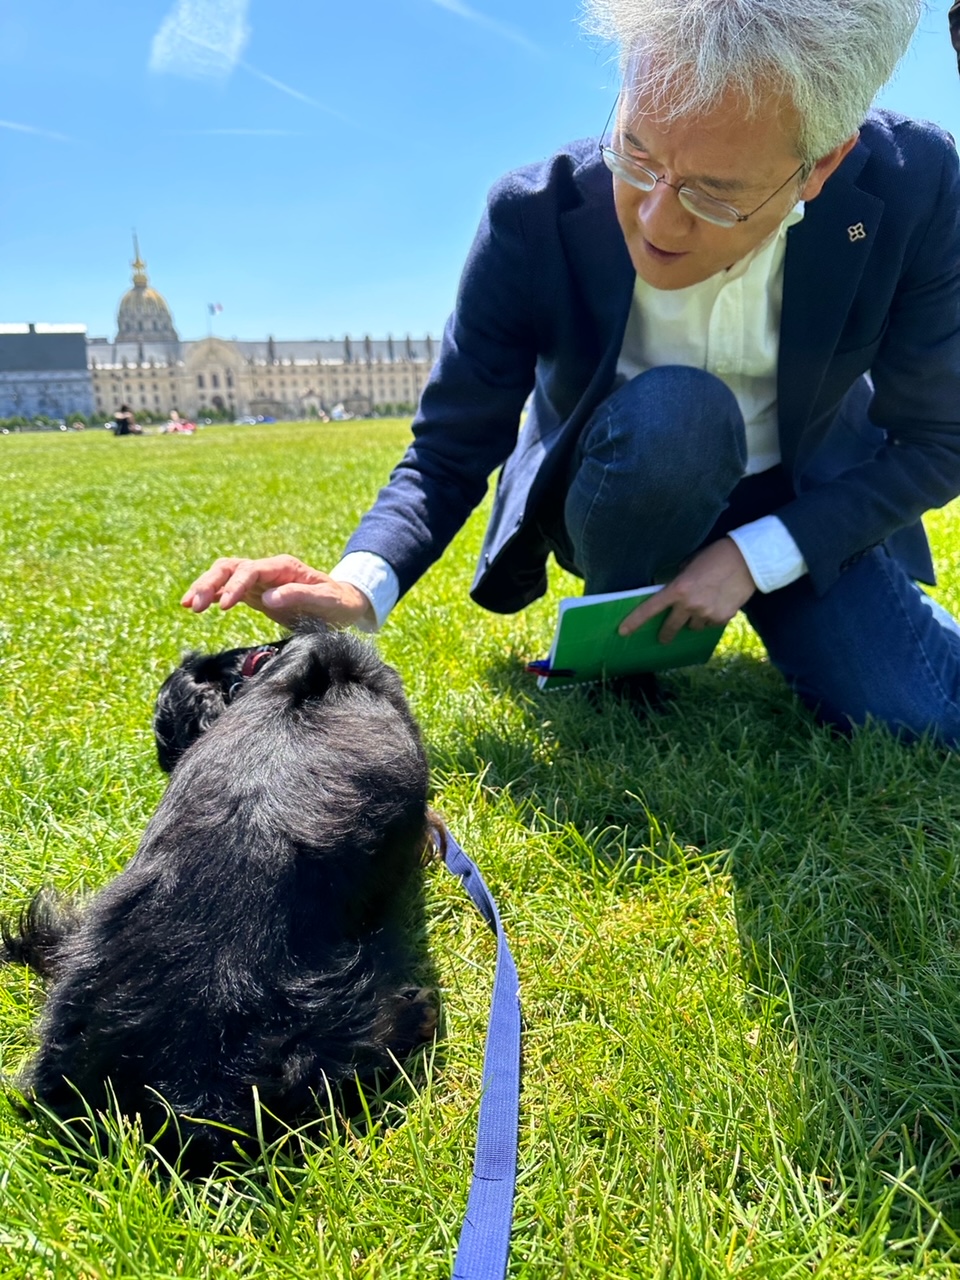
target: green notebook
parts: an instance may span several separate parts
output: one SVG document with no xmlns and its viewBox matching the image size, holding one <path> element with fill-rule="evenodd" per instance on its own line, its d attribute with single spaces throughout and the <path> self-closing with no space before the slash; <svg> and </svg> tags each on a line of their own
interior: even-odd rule
<svg viewBox="0 0 960 1280">
<path fill-rule="evenodd" d="M 684 627 L 670 644 L 660 644 L 658 634 L 667 614 L 657 615 L 628 637 L 619 636 L 617 627 L 634 608 L 662 588 L 653 586 L 629 591 L 567 598 L 560 601 L 557 627 L 547 662 L 531 664 L 531 669 L 539 672 L 538 687 L 554 689 L 586 681 L 662 670 L 707 662 L 725 629 L 721 626 L 712 626 L 696 632 Z"/>
</svg>

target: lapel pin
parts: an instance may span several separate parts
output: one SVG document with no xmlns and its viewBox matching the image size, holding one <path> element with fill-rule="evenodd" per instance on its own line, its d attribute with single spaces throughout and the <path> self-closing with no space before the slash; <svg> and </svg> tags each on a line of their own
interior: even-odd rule
<svg viewBox="0 0 960 1280">
<path fill-rule="evenodd" d="M 852 225 L 847 228 L 848 235 L 851 242 L 856 242 L 865 239 L 867 234 L 862 221 Z"/>
</svg>

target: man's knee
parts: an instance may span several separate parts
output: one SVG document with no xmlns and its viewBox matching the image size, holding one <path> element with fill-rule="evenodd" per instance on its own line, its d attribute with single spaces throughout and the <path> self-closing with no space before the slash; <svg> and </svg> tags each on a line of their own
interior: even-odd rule
<svg viewBox="0 0 960 1280">
<path fill-rule="evenodd" d="M 578 451 L 578 460 L 596 453 L 608 457 L 613 451 L 622 466 L 633 464 L 647 472 L 651 467 L 662 476 L 676 475 L 688 484 L 705 467 L 719 467 L 732 476 L 731 486 L 743 473 L 746 463 L 746 443 L 742 415 L 734 394 L 720 379 L 702 370 L 684 366 L 664 366 L 650 369 L 624 383 L 598 407 L 584 428 Z"/>
<path fill-rule="evenodd" d="M 742 416 L 732 392 L 716 378 L 697 369 L 667 366 L 650 370 L 625 383 L 598 408 L 584 430 L 576 456 L 564 507 L 565 533 L 571 545 L 572 560 L 592 590 L 614 590 L 648 583 L 691 553 L 711 529 L 743 474 L 746 449 Z"/>
<path fill-rule="evenodd" d="M 732 391 L 715 376 L 694 368 L 666 366 L 648 370 L 622 385 L 599 406 L 584 429 L 575 458 L 571 484 L 591 497 L 609 504 L 652 513 L 655 520 L 663 513 L 688 507 L 713 508 L 722 504 L 743 475 L 746 461 L 745 432 L 741 412 Z M 583 506 L 583 497 L 574 499 L 575 506 Z"/>
</svg>

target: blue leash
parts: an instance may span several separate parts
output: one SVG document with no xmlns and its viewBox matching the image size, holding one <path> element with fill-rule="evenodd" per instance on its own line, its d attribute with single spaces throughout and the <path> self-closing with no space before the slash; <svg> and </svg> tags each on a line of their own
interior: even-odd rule
<svg viewBox="0 0 960 1280">
<path fill-rule="evenodd" d="M 458 877 L 497 939 L 497 959 L 484 1059 L 483 1090 L 480 1103 L 473 1176 L 453 1270 L 453 1280 L 504 1280 L 508 1262 L 517 1168 L 519 1113 L 521 1019 L 517 970 L 491 893 L 476 865 L 447 832 L 445 862 L 448 870 Z"/>
</svg>

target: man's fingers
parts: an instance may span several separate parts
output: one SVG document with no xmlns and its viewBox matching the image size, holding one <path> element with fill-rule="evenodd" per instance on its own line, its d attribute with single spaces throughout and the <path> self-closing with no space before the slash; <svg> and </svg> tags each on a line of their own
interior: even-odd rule
<svg viewBox="0 0 960 1280">
<path fill-rule="evenodd" d="M 722 625 L 729 621 L 754 593 L 756 586 L 741 552 L 731 538 L 723 538 L 700 551 L 686 564 L 680 574 L 659 592 L 627 616 L 619 626 L 619 633 L 624 636 L 631 634 L 651 618 L 669 609 L 669 615 L 660 628 L 658 637 L 661 643 L 670 643 L 684 626 L 697 633 L 709 626 Z"/>
<path fill-rule="evenodd" d="M 617 629 L 621 636 L 628 636 L 637 630 L 653 617 L 666 613 L 657 635 L 658 641 L 663 644 L 669 644 L 685 625 L 690 625 L 692 629 L 701 629 L 704 624 L 701 622 L 699 627 L 694 627 L 692 617 L 689 610 L 681 604 L 669 590 L 667 587 L 650 598 L 626 617 Z"/>
<path fill-rule="evenodd" d="M 188 588 L 181 600 L 183 606 L 200 613 L 216 600 L 222 609 L 227 610 L 242 602 L 258 609 L 263 590 L 288 582 L 319 584 L 327 581 L 327 575 L 306 565 L 295 557 L 286 554 L 253 560 L 233 557 L 220 558 Z"/>
<path fill-rule="evenodd" d="M 666 592 L 661 590 L 632 611 L 621 623 L 618 628 L 618 633 L 622 636 L 629 636 L 651 618 L 656 616 L 670 607 L 670 598 L 665 598 Z"/>
<path fill-rule="evenodd" d="M 351 584 L 333 580 L 328 575 L 305 564 L 295 557 L 285 554 L 256 560 L 223 556 L 195 580 L 182 597 L 181 603 L 199 614 L 216 600 L 225 612 L 241 602 L 263 613 L 281 625 L 291 625 L 299 616 L 316 616 L 335 626 L 346 626 L 365 618 L 376 622 L 368 598 Z"/>
<path fill-rule="evenodd" d="M 265 581 L 265 571 L 258 561 L 241 561 L 219 593 L 219 602 L 221 609 L 226 610 L 241 602 L 252 603 L 258 600 L 267 586 L 271 585 L 272 576 Z"/>
<path fill-rule="evenodd" d="M 181 605 L 200 613 L 215 600 L 224 584 L 228 582 L 240 561 L 235 557 L 219 559 L 189 586 L 181 599 Z"/>
<path fill-rule="evenodd" d="M 674 605 L 661 627 L 658 634 L 658 641 L 662 644 L 668 644 L 674 640 L 676 636 L 688 623 L 692 626 L 692 621 L 689 614 L 678 605 Z"/>
</svg>

